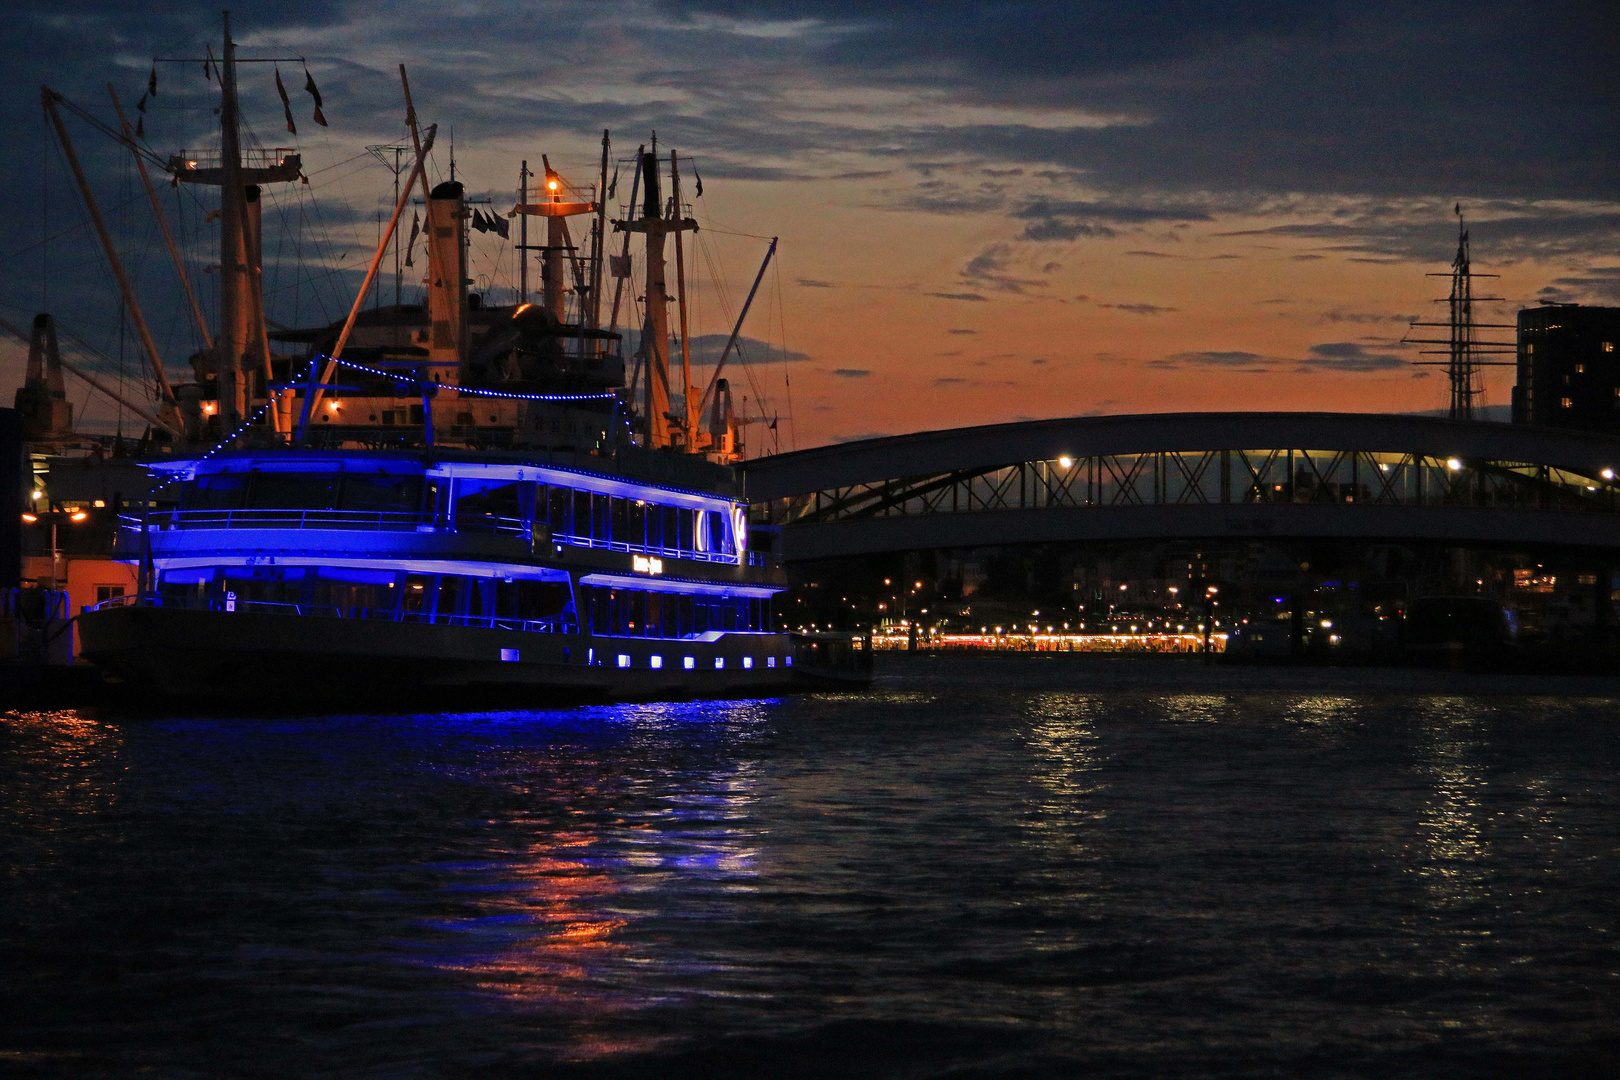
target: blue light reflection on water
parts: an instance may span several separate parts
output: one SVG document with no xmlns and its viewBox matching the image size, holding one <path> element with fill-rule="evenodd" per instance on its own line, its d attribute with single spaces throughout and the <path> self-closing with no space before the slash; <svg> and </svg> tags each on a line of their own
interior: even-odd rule
<svg viewBox="0 0 1620 1080">
<path fill-rule="evenodd" d="M 0 1061 L 41 1073 L 445 1074 L 549 1065 L 583 1075 L 936 1075 L 967 1065 L 986 1073 L 1386 1075 L 1595 1069 L 1616 1051 L 1620 810 L 1614 683 L 1475 681 L 1416 673 L 1236 672 L 1175 664 L 1030 661 L 900 661 L 870 694 L 457 715 L 146 721 L 69 714 L 8 716 L 0 730 L 0 962 Z"/>
</svg>

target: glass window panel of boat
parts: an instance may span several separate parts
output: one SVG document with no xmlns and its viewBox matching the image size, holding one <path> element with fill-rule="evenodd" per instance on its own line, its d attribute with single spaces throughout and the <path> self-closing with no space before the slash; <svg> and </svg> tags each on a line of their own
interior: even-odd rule
<svg viewBox="0 0 1620 1080">
<path fill-rule="evenodd" d="M 565 487 L 549 486 L 547 492 L 549 507 L 548 520 L 554 534 L 568 534 L 573 531 L 571 527 L 572 491 Z"/>
<path fill-rule="evenodd" d="M 329 510 L 334 509 L 340 475 L 336 472 L 322 472 L 314 473 L 254 471 L 248 488 L 247 507 L 255 509 L 278 510 Z"/>
<path fill-rule="evenodd" d="M 576 536 L 591 537 L 592 508 L 592 494 L 588 491 L 574 490 L 572 494 L 572 515 L 570 521 L 569 533 Z"/>
<path fill-rule="evenodd" d="M 424 478 L 419 475 L 389 473 L 379 471 L 372 473 L 350 472 L 344 473 L 338 509 L 363 513 L 405 514 L 418 515 L 423 507 Z"/>
<path fill-rule="evenodd" d="M 418 615 L 428 611 L 434 598 L 435 580 L 436 575 L 407 574 L 403 588 L 404 588 L 399 607 L 403 613 Z"/>
<path fill-rule="evenodd" d="M 655 504 L 649 504 L 646 508 L 646 546 L 650 549 L 657 550 L 665 547 L 664 538 L 665 534 L 666 508 Z"/>
<path fill-rule="evenodd" d="M 199 476 L 184 489 L 182 504 L 186 511 L 214 511 L 239 509 L 243 507 L 248 478 L 248 473 L 235 473 L 223 472 Z"/>
<path fill-rule="evenodd" d="M 465 579 L 454 575 L 441 575 L 436 610 L 437 616 L 458 616 L 464 614 L 462 605 L 466 597 Z"/>
<path fill-rule="evenodd" d="M 488 618 L 497 614 L 496 601 L 496 583 L 493 579 L 473 578 L 467 580 L 467 598 L 465 606 L 465 614 L 470 618 Z"/>
<path fill-rule="evenodd" d="M 705 511 L 708 521 L 708 530 L 709 550 L 714 553 L 729 554 L 734 552 L 726 514 L 716 511 Z"/>
<path fill-rule="evenodd" d="M 691 551 L 696 550 L 695 542 L 696 524 L 698 512 L 687 508 L 677 508 L 678 528 L 676 547 L 684 551 Z"/>
<path fill-rule="evenodd" d="M 533 511 L 534 483 L 525 481 L 458 480 L 457 484 L 456 517 L 458 525 L 479 524 L 497 525 L 525 521 Z"/>
<path fill-rule="evenodd" d="M 512 612 L 515 616 L 527 620 L 540 620 L 552 618 L 565 612 L 570 605 L 568 583 L 525 580 L 515 582 L 515 608 Z"/>
<path fill-rule="evenodd" d="M 617 542 L 638 543 L 631 535 L 630 518 L 629 512 L 631 501 L 620 497 L 610 497 L 608 501 L 610 506 L 610 538 Z"/>
</svg>

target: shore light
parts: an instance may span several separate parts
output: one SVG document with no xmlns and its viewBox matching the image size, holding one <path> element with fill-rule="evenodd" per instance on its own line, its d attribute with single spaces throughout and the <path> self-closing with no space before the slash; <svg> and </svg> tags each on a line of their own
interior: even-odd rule
<svg viewBox="0 0 1620 1080">
<path fill-rule="evenodd" d="M 1066 469 L 1072 468 L 1074 461 L 1072 457 L 1065 455 L 1058 457 L 1058 462 L 1061 468 Z"/>
<path fill-rule="evenodd" d="M 1460 471 L 1462 468 L 1462 462 L 1456 458 L 1449 458 L 1446 463 L 1449 470 L 1456 471 Z"/>
<path fill-rule="evenodd" d="M 1613 480 L 1615 477 L 1615 471 L 1611 468 L 1604 468 L 1601 473 L 1602 478 L 1606 480 Z"/>
</svg>

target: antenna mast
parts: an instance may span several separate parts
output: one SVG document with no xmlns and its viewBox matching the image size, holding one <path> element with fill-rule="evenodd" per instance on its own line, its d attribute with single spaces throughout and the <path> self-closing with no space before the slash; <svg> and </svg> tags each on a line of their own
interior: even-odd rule
<svg viewBox="0 0 1620 1080">
<path fill-rule="evenodd" d="M 1482 368 L 1489 366 L 1511 366 L 1512 362 L 1483 358 L 1517 351 L 1514 343 L 1478 340 L 1476 330 L 1488 328 L 1514 328 L 1514 324 L 1476 323 L 1473 317 L 1473 304 L 1477 301 L 1485 302 L 1502 301 L 1502 296 L 1475 297 L 1472 290 L 1472 280 L 1477 277 L 1496 277 L 1500 275 L 1475 273 L 1471 270 L 1470 235 L 1459 203 L 1454 207 L 1459 229 L 1458 248 L 1449 274 L 1438 273 L 1426 275 L 1451 278 L 1450 295 L 1435 302 L 1448 304 L 1449 319 L 1445 322 L 1413 321 L 1410 327 L 1440 327 L 1449 330 L 1448 338 L 1423 339 L 1403 338 L 1403 343 L 1445 345 L 1445 349 L 1422 350 L 1424 355 L 1442 355 L 1448 358 L 1440 361 L 1416 361 L 1420 365 L 1446 366 L 1449 384 L 1449 419 L 1467 421 L 1475 419 L 1475 409 L 1482 406 L 1485 392 Z"/>
</svg>

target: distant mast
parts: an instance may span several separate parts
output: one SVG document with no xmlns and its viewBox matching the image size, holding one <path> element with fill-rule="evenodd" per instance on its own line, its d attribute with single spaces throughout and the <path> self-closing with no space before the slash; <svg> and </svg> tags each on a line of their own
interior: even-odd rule
<svg viewBox="0 0 1620 1080">
<path fill-rule="evenodd" d="M 1503 300 L 1497 296 L 1474 297 L 1471 279 L 1478 277 L 1496 277 L 1500 275 L 1474 273 L 1471 269 L 1470 236 L 1459 203 L 1454 207 L 1459 229 L 1458 248 L 1449 273 L 1434 273 L 1426 276 L 1451 278 L 1450 296 L 1436 301 L 1448 304 L 1449 317 L 1446 322 L 1414 321 L 1409 326 L 1445 328 L 1449 332 L 1447 338 L 1423 339 L 1403 338 L 1403 343 L 1443 345 L 1447 348 L 1422 350 L 1423 355 L 1443 355 L 1448 359 L 1437 361 L 1416 361 L 1420 365 L 1446 366 L 1450 391 L 1448 415 L 1451 420 L 1471 421 L 1484 396 L 1483 368 L 1489 366 L 1511 366 L 1511 362 L 1489 360 L 1482 357 L 1517 351 L 1512 342 L 1480 341 L 1475 332 L 1483 328 L 1514 328 L 1514 324 L 1476 323 L 1473 317 L 1473 303 Z"/>
</svg>

